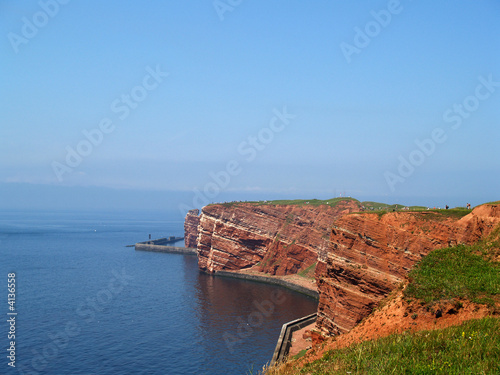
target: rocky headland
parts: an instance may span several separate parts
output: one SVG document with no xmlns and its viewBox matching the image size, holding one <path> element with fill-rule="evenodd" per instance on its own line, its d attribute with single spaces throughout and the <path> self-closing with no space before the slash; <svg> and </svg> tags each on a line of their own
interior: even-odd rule
<svg viewBox="0 0 500 375">
<path fill-rule="evenodd" d="M 329 204 L 317 205 L 311 203 L 296 204 L 250 203 L 215 204 L 204 207 L 199 218 L 197 244 L 200 269 L 209 272 L 250 270 L 280 276 L 295 274 L 314 268 L 321 250 L 325 251 L 328 246 L 329 233 L 333 221 L 342 215 L 360 210 L 361 205 L 354 199 L 334 200 Z"/>
<path fill-rule="evenodd" d="M 317 288 L 319 298 L 317 328 L 327 335 L 336 335 L 348 332 L 371 313 L 379 302 L 402 283 L 412 267 L 432 250 L 459 244 L 472 244 L 488 235 L 500 222 L 500 204 L 488 204 L 479 206 L 474 209 L 432 210 L 365 211 L 364 204 L 354 199 L 336 199 L 327 201 L 252 202 L 244 203 L 215 204 L 204 207 L 200 215 L 192 210 L 186 217 L 185 230 L 186 246 L 197 247 L 199 268 L 205 272 L 214 273 L 221 271 L 241 272 L 280 277 L 295 277 L 297 283 L 306 278 L 310 288 Z"/>
<path fill-rule="evenodd" d="M 197 243 L 199 219 L 199 209 L 193 209 L 188 212 L 185 218 L 184 227 L 184 240 L 186 248 L 197 248 Z"/>
</svg>

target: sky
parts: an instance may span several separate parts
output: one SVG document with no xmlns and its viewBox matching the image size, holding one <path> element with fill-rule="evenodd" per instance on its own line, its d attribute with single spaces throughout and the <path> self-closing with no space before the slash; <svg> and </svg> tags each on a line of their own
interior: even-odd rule
<svg viewBox="0 0 500 375">
<path fill-rule="evenodd" d="M 341 1 L 255 0 L 151 1 L 3 0 L 0 9 L 0 209 L 150 208 L 183 211 L 213 202 L 262 199 L 307 198 L 325 199 L 343 195 L 365 200 L 433 206 L 478 204 L 499 199 L 500 169 L 498 147 L 500 136 L 500 2 L 495 0 L 473 1 Z"/>
</svg>

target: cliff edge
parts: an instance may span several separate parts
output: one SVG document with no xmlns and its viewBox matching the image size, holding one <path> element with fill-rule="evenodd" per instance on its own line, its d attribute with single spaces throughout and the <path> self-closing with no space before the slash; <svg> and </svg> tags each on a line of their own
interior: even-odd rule
<svg viewBox="0 0 500 375">
<path fill-rule="evenodd" d="M 200 269 L 208 272 L 246 270 L 253 270 L 279 276 L 294 274 L 315 266 L 320 251 L 328 246 L 328 238 L 332 222 L 342 215 L 360 210 L 361 204 L 353 199 L 335 199 L 323 204 L 315 204 L 304 201 L 299 204 L 249 203 L 213 204 L 203 208 L 199 220 L 197 244 L 198 248 Z"/>
<path fill-rule="evenodd" d="M 267 275 L 278 277 L 294 275 L 308 277 L 309 283 L 313 282 L 319 296 L 317 327 L 329 336 L 348 332 L 372 312 L 379 302 L 402 283 L 413 266 L 433 250 L 463 244 L 472 244 L 486 237 L 500 222 L 500 206 L 498 202 L 478 206 L 472 211 L 464 209 L 438 210 L 359 212 L 364 208 L 362 203 L 354 199 L 338 199 L 327 201 L 235 202 L 224 204 L 213 204 L 203 208 L 200 215 L 194 211 L 187 213 L 185 225 L 186 247 L 197 247 L 199 268 L 205 272 L 231 271 Z"/>
<path fill-rule="evenodd" d="M 472 212 L 461 210 L 448 210 L 412 212 L 362 213 L 346 215 L 333 222 L 330 235 L 330 246 L 327 253 L 321 255 L 316 270 L 316 279 L 320 297 L 319 301 L 317 327 L 327 334 L 339 334 L 347 332 L 370 313 L 377 304 L 403 281 L 412 266 L 434 249 L 452 246 L 459 244 L 471 244 L 488 235 L 500 221 L 500 207 L 497 203 L 476 207 Z"/>
<path fill-rule="evenodd" d="M 184 239 L 186 248 L 197 248 L 198 229 L 199 221 L 200 221 L 199 216 L 199 209 L 192 209 L 194 210 L 189 210 L 185 218 L 184 227 Z"/>
</svg>

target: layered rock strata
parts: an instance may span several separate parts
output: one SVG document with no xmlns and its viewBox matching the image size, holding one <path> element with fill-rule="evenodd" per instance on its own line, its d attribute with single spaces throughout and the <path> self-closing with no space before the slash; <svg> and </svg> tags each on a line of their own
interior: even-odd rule
<svg viewBox="0 0 500 375">
<path fill-rule="evenodd" d="M 351 198 L 336 203 L 334 207 L 327 205 L 282 205 L 245 203 L 208 205 L 202 209 L 198 230 L 198 252 L 200 269 L 210 272 L 222 270 L 235 270 L 250 269 L 281 276 L 297 273 L 315 265 L 320 251 L 327 248 L 330 229 L 334 220 L 344 214 L 360 210 L 359 202 Z"/>
<path fill-rule="evenodd" d="M 189 210 L 185 218 L 184 227 L 184 240 L 186 248 L 197 248 L 198 227 L 200 219 L 199 216 L 199 209 L 192 209 L 194 210 Z"/>
<path fill-rule="evenodd" d="M 368 213 L 345 215 L 336 220 L 332 227 L 328 252 L 321 255 L 316 268 L 316 278 L 320 297 L 319 301 L 317 326 L 326 333 L 339 334 L 350 330 L 365 317 L 369 315 L 378 302 L 402 282 L 410 269 L 415 263 L 434 249 L 465 243 L 471 244 L 488 235 L 500 223 L 500 205 L 483 205 L 475 209 L 469 214 L 460 219 L 440 212 L 392 212 L 381 215 Z"/>
</svg>

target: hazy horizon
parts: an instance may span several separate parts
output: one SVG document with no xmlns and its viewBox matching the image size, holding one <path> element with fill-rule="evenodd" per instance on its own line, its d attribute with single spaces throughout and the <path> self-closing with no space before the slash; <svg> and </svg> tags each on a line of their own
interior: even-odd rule
<svg viewBox="0 0 500 375">
<path fill-rule="evenodd" d="M 493 1 L 474 2 L 389 0 L 365 3 L 334 1 L 307 2 L 210 1 L 193 4 L 182 2 L 114 2 L 45 0 L 20 2 L 7 0 L 0 5 L 1 110 L 0 147 L 0 209 L 155 209 L 180 212 L 187 207 L 200 208 L 203 202 L 273 199 L 326 199 L 343 195 L 358 199 L 413 205 L 452 207 L 498 200 L 500 168 L 497 149 L 500 136 L 500 45 L 499 2 Z"/>
<path fill-rule="evenodd" d="M 181 221 L 188 209 L 196 208 L 201 209 L 204 205 L 200 194 L 192 191 L 174 191 L 119 189 L 96 187 L 56 187 L 48 185 L 42 186 L 23 183 L 13 183 L 9 184 L 0 184 L 0 196 L 12 198 L 8 200 L 2 200 L 0 210 L 81 211 L 160 211 Z M 219 193 L 218 199 L 207 201 L 206 203 L 219 203 L 229 201 L 251 201 L 285 199 L 328 199 L 338 197 L 351 197 L 360 201 L 373 201 L 390 204 L 398 204 L 410 206 L 415 205 L 444 208 L 446 204 L 452 207 L 465 207 L 468 202 L 474 206 L 493 201 L 495 198 L 476 201 L 459 196 L 411 197 L 355 196 L 342 191 L 335 195 L 322 194 L 310 195 L 299 195 L 292 192 L 288 193 L 270 192 L 243 192 L 235 191 Z"/>
</svg>

